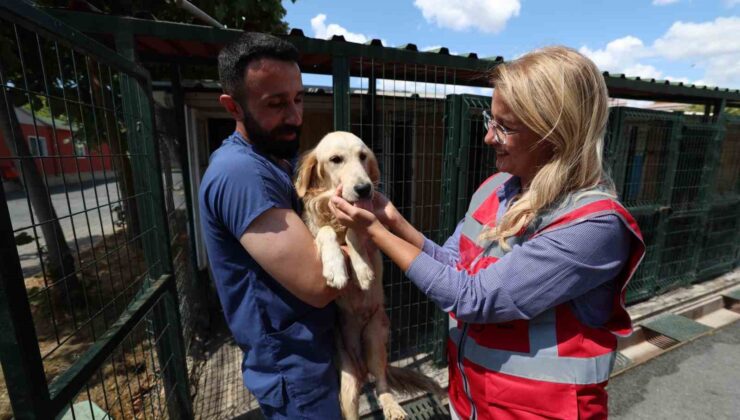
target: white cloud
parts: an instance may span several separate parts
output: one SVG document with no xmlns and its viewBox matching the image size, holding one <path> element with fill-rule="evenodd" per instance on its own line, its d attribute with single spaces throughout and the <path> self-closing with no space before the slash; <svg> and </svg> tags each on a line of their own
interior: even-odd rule
<svg viewBox="0 0 740 420">
<path fill-rule="evenodd" d="M 736 86 L 740 84 L 740 35 L 740 17 L 720 17 L 712 21 L 698 23 L 688 22 L 675 22 L 666 33 L 655 41 L 652 48 L 656 55 L 672 60 L 679 60 L 688 61 L 705 69 L 705 79 L 711 84 Z"/>
<path fill-rule="evenodd" d="M 452 2 L 445 0 L 415 0 L 414 4 L 422 13 L 427 22 L 435 23 L 440 27 L 461 31 L 473 28 L 486 33 L 498 33 L 504 29 L 508 20 L 519 15 L 521 7 L 520 0 L 460 0 Z"/>
<path fill-rule="evenodd" d="M 640 39 L 633 36 L 626 36 L 609 42 L 604 49 L 592 50 L 585 46 L 580 48 L 581 53 L 591 58 L 597 66 L 604 70 L 611 71 L 619 71 L 627 67 L 634 65 L 638 59 L 645 57 L 648 53 L 643 43 Z"/>
<path fill-rule="evenodd" d="M 705 72 L 701 82 L 705 84 L 733 87 L 740 85 L 740 37 L 733 35 L 740 33 L 740 17 L 721 17 L 711 21 L 697 23 L 691 22 L 676 22 L 661 36 L 647 47 L 642 40 L 633 36 L 626 36 L 610 42 L 602 49 L 591 49 L 587 46 L 580 47 L 580 52 L 590 57 L 602 70 L 647 78 L 663 78 L 690 83 L 688 78 L 665 76 L 655 65 L 645 63 L 644 59 L 656 60 L 660 59 L 685 63 L 702 68 Z"/>
<path fill-rule="evenodd" d="M 719 17 L 713 21 L 700 23 L 684 22 L 679 21 L 674 23 L 664 35 L 656 40 L 653 47 L 657 53 L 671 59 L 678 59 L 700 57 L 710 57 L 729 54 L 737 54 L 740 50 L 740 17 Z"/>
<path fill-rule="evenodd" d="M 358 43 L 364 43 L 371 39 L 363 34 L 350 32 L 346 28 L 334 23 L 326 24 L 326 20 L 327 16 L 324 14 L 319 14 L 310 20 L 315 38 L 328 39 L 335 35 L 341 35 L 348 41 Z"/>
<path fill-rule="evenodd" d="M 731 8 L 737 5 L 740 5 L 740 0 L 724 0 L 725 6 L 729 8 Z"/>
<path fill-rule="evenodd" d="M 678 2 L 680 0 L 653 0 L 652 3 L 653 5 L 660 6 L 668 5 L 673 4 Z"/>
<path fill-rule="evenodd" d="M 630 76 L 638 76 L 645 79 L 662 79 L 663 73 L 655 68 L 655 66 L 638 63 L 624 69 L 622 72 Z"/>
</svg>

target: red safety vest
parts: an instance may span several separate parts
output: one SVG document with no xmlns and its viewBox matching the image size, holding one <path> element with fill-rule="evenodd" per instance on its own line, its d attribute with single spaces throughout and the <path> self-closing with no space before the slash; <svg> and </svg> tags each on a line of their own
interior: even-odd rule
<svg viewBox="0 0 740 420">
<path fill-rule="evenodd" d="M 616 356 L 617 336 L 629 335 L 632 330 L 631 320 L 624 307 L 626 286 L 644 256 L 645 248 L 640 231 L 634 218 L 616 201 L 606 196 L 601 188 L 570 194 L 551 210 L 541 212 L 523 233 L 506 241 L 513 247 L 546 232 L 564 228 L 590 218 L 606 214 L 616 214 L 633 235 L 629 261 L 617 279 L 621 293 L 616 295 L 611 317 L 602 328 L 588 327 L 578 320 L 567 302 L 550 309 L 532 319 L 490 324 L 468 324 L 457 320 L 451 312 L 448 346 L 450 402 L 458 417 L 464 419 L 602 419 L 607 417 L 607 394 L 605 388 Z M 478 238 L 486 225 L 495 226 L 499 201 L 496 193 L 511 176 L 500 172 L 484 182 L 472 198 L 463 226 L 459 245 L 460 257 L 458 268 L 473 274 L 495 262 L 506 254 L 496 242 L 482 241 Z"/>
</svg>

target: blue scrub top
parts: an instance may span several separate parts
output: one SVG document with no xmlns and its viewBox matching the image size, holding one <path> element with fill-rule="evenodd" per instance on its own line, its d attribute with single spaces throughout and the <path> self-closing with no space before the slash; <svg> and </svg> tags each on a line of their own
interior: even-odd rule
<svg viewBox="0 0 740 420">
<path fill-rule="evenodd" d="M 201 226 L 216 287 L 228 325 L 244 355 L 242 366 L 244 383 L 262 405 L 281 407 L 294 402 L 307 405 L 320 399 L 336 400 L 338 389 L 337 370 L 333 367 L 335 307 L 333 303 L 321 309 L 310 306 L 293 295 L 262 269 L 238 241 L 254 219 L 270 208 L 292 209 L 300 214 L 301 204 L 296 194 L 291 178 L 292 173 L 258 152 L 236 131 L 214 152 L 200 186 L 199 197 Z"/>
</svg>

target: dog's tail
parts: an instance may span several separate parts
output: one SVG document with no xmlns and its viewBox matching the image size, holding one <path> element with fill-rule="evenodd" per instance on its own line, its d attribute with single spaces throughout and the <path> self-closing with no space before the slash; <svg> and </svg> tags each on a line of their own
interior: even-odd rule
<svg viewBox="0 0 740 420">
<path fill-rule="evenodd" d="M 417 392 L 429 392 L 441 396 L 446 392 L 432 379 L 414 370 L 407 368 L 394 367 L 389 365 L 387 368 L 387 379 L 389 387 L 394 391 L 409 394 Z"/>
</svg>

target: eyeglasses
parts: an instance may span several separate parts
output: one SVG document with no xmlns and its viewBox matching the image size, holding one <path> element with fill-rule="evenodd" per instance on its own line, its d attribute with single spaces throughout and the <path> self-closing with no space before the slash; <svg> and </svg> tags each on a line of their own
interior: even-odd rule
<svg viewBox="0 0 740 420">
<path fill-rule="evenodd" d="M 483 110 L 482 114 L 484 127 L 486 131 L 493 129 L 494 135 L 494 139 L 498 144 L 505 145 L 508 136 L 517 132 L 516 130 L 507 129 L 495 121 L 492 116 L 488 110 Z"/>
</svg>

